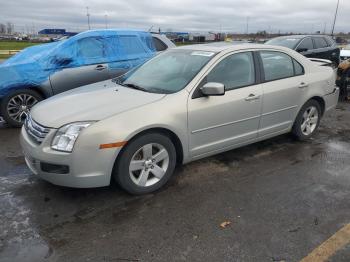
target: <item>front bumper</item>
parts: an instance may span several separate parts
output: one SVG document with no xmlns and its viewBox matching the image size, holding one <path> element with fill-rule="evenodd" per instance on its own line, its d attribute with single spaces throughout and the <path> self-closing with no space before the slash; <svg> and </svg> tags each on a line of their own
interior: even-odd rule
<svg viewBox="0 0 350 262">
<path fill-rule="evenodd" d="M 110 183 L 111 175 L 116 157 L 120 149 L 108 149 L 100 150 L 98 145 L 79 145 L 78 140 L 72 153 L 59 152 L 51 149 L 50 143 L 56 131 L 57 130 L 51 130 L 45 139 L 40 145 L 34 142 L 32 139 L 27 133 L 24 127 L 22 127 L 20 138 L 20 141 L 27 165 L 32 172 L 41 178 L 56 185 L 78 188 L 86 188 L 108 186 Z M 47 164 L 57 166 L 63 166 L 68 167 L 65 172 L 61 173 L 53 172 L 47 172 L 43 171 L 43 164 Z"/>
</svg>

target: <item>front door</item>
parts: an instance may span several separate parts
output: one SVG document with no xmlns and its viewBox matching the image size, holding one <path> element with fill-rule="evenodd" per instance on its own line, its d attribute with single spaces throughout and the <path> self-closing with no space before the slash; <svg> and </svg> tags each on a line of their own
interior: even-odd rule
<svg viewBox="0 0 350 262">
<path fill-rule="evenodd" d="M 80 39 L 77 43 L 77 55 L 71 59 L 73 60 L 49 77 L 54 94 L 56 94 L 81 86 L 105 80 L 110 79 L 108 66 L 105 53 L 104 43 L 102 39 L 91 37 Z"/>
<path fill-rule="evenodd" d="M 222 151 L 224 150 L 257 138 L 262 101 L 262 88 L 260 84 L 257 84 L 255 70 L 254 61 L 252 52 L 243 52 L 230 55 L 221 60 L 208 74 L 205 81 L 202 81 L 201 85 L 211 82 L 221 83 L 225 85 L 226 94 L 222 96 L 212 96 L 208 97 L 200 95 L 195 97 L 190 97 L 188 103 L 189 148 L 191 156 L 195 158 Z"/>
</svg>

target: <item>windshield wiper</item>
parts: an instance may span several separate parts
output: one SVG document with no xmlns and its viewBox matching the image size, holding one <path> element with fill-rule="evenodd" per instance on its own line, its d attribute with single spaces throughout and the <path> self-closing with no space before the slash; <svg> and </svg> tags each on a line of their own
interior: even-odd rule
<svg viewBox="0 0 350 262">
<path fill-rule="evenodd" d="M 135 84 L 130 83 L 124 84 L 126 83 L 119 83 L 120 85 L 132 88 L 133 89 L 140 90 L 145 92 L 149 92 L 148 90 L 142 87 Z"/>
</svg>

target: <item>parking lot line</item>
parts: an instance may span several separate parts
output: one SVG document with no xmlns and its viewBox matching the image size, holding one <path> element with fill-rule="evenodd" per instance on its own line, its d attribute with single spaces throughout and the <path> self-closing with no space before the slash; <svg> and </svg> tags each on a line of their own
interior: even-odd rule
<svg viewBox="0 0 350 262">
<path fill-rule="evenodd" d="M 315 249 L 307 256 L 300 261 L 301 262 L 319 262 L 326 261 L 332 256 L 339 250 L 345 246 L 350 243 L 350 224 L 347 224 L 319 246 Z"/>
</svg>

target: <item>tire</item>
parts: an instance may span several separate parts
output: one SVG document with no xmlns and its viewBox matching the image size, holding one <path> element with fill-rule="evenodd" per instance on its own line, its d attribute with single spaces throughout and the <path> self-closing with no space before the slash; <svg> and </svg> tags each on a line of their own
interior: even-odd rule
<svg viewBox="0 0 350 262">
<path fill-rule="evenodd" d="M 43 98 L 40 94 L 33 90 L 29 89 L 19 89 L 11 92 L 2 99 L 0 107 L 0 112 L 5 121 L 12 127 L 21 127 L 26 117 L 30 110 L 36 103 L 40 102 Z"/>
<path fill-rule="evenodd" d="M 316 132 L 319 126 L 322 113 L 320 103 L 315 100 L 309 100 L 308 102 L 304 104 L 304 105 L 299 112 L 295 121 L 292 130 L 292 134 L 299 140 L 304 141 L 308 139 L 313 136 Z"/>
<path fill-rule="evenodd" d="M 137 195 L 145 194 L 153 192 L 161 188 L 169 180 L 173 173 L 176 165 L 176 152 L 175 147 L 170 138 L 165 135 L 158 133 L 148 133 L 131 140 L 122 151 L 116 162 L 113 172 L 113 176 L 115 180 L 123 189 L 132 194 Z"/>
</svg>

